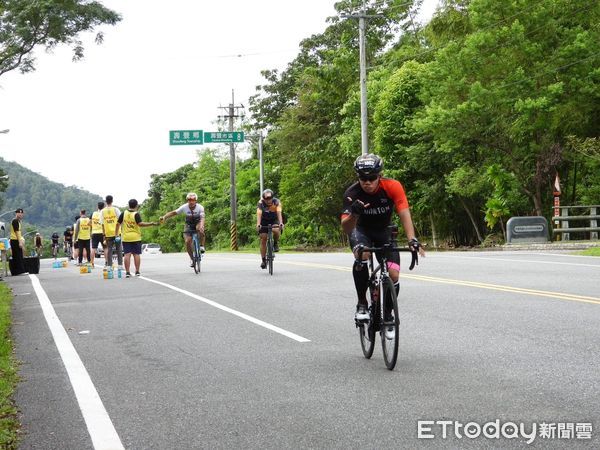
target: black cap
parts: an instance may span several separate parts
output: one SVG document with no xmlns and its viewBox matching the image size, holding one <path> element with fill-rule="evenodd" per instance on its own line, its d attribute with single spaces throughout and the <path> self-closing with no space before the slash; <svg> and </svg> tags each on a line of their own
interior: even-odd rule
<svg viewBox="0 0 600 450">
<path fill-rule="evenodd" d="M 17 208 L 15 211 L 15 213 L 24 213 L 24 210 L 21 208 Z"/>
</svg>

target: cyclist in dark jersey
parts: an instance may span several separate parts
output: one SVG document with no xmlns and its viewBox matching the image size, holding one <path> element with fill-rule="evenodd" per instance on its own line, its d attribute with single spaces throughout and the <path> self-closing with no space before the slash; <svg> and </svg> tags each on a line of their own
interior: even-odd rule
<svg viewBox="0 0 600 450">
<path fill-rule="evenodd" d="M 51 236 L 52 255 L 56 260 L 59 244 L 59 235 L 57 232 L 53 232 Z"/>
<path fill-rule="evenodd" d="M 368 287 L 368 274 L 367 265 L 370 254 L 365 251 L 362 255 L 362 260 L 358 260 L 358 249 L 360 245 L 368 247 L 373 246 L 381 246 L 389 241 L 389 226 L 395 209 L 399 217 L 408 239 L 410 248 L 424 256 L 424 252 L 416 238 L 408 202 L 402 184 L 395 180 L 382 177 L 383 162 L 381 158 L 373 154 L 360 155 L 355 161 L 354 168 L 359 180 L 347 189 L 344 194 L 341 224 L 344 231 L 348 234 L 350 245 L 355 257 L 353 272 L 358 301 L 355 319 L 360 321 L 369 319 L 366 295 Z M 399 253 L 393 253 L 388 261 L 388 267 L 390 275 L 398 292 L 399 261 Z"/>
<path fill-rule="evenodd" d="M 278 228 L 272 228 L 273 238 L 273 251 L 278 253 L 279 249 L 278 243 L 283 227 L 282 206 L 279 199 L 274 197 L 273 191 L 269 189 L 265 189 L 262 194 L 262 197 L 257 206 L 257 222 L 256 226 L 260 237 L 261 268 L 265 269 L 267 265 L 266 260 L 266 247 L 268 228 L 269 225 L 278 225 Z"/>
<path fill-rule="evenodd" d="M 73 231 L 72 227 L 68 226 L 63 234 L 64 240 L 64 250 L 65 254 L 69 253 L 68 247 L 72 248 L 71 249 L 71 258 L 69 259 L 73 259 L 72 255 L 73 243 Z"/>
</svg>

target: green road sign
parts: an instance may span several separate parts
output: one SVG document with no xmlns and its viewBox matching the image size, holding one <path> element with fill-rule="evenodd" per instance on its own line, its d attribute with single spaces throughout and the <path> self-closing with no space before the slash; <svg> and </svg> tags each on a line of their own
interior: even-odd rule
<svg viewBox="0 0 600 450">
<path fill-rule="evenodd" d="M 203 130 L 170 130 L 169 133 L 169 140 L 170 145 L 203 145 Z"/>
<path fill-rule="evenodd" d="M 244 132 L 204 132 L 204 143 L 227 143 L 244 142 Z"/>
</svg>

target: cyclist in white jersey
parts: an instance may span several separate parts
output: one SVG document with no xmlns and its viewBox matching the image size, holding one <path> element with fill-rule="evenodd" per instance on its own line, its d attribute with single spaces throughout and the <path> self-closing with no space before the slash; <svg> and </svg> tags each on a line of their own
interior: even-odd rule
<svg viewBox="0 0 600 450">
<path fill-rule="evenodd" d="M 186 248 L 191 260 L 191 268 L 194 264 L 193 259 L 192 234 L 197 231 L 201 243 L 200 250 L 203 254 L 205 251 L 205 232 L 204 234 L 205 216 L 204 207 L 200 204 L 197 203 L 197 193 L 189 192 L 186 197 L 187 203 L 182 205 L 175 210 L 171 211 L 160 217 L 160 222 L 161 224 L 171 217 L 181 214 L 185 214 L 184 238 L 185 240 Z"/>
</svg>

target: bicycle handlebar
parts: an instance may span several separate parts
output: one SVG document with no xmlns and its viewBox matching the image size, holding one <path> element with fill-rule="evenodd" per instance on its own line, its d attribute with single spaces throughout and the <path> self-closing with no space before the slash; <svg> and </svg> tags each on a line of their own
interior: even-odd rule
<svg viewBox="0 0 600 450">
<path fill-rule="evenodd" d="M 418 266 L 418 251 L 415 251 L 407 247 L 394 247 L 389 244 L 379 247 L 367 247 L 359 244 L 358 251 L 358 260 L 362 259 L 362 253 L 366 251 L 374 253 L 387 251 L 392 252 L 411 252 L 411 263 L 408 270 L 413 270 L 416 264 Z"/>
</svg>

